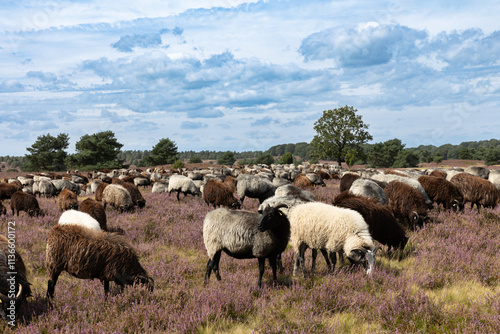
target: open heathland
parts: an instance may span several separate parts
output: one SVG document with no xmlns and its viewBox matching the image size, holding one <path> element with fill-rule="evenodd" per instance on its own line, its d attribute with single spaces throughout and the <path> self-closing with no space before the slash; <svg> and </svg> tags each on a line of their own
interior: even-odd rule
<svg viewBox="0 0 500 334">
<path fill-rule="evenodd" d="M 202 230 L 203 218 L 210 209 L 200 197 L 189 196 L 180 200 L 165 193 L 157 194 L 141 187 L 141 191 L 147 202 L 144 208 L 123 214 L 110 207 L 106 209 L 108 227 L 123 229 L 125 236 L 135 248 L 143 266 L 154 279 L 156 287 L 152 293 L 142 286 L 127 286 L 121 295 L 113 282 L 110 295 L 105 301 L 102 282 L 77 279 L 63 272 L 56 286 L 54 300 L 48 301 L 45 296 L 48 278 L 44 265 L 47 236 L 61 214 L 54 198 L 39 198 L 40 207 L 47 213 L 42 217 L 31 217 L 23 212 L 17 217 L 9 213 L 0 217 L 0 234 L 6 234 L 9 220 L 15 222 L 16 246 L 28 267 L 28 278 L 32 285 L 33 295 L 20 311 L 17 327 L 12 331 L 19 333 L 302 333 L 452 333 L 492 333 L 500 331 L 500 262 L 498 258 L 500 243 L 500 206 L 494 209 L 470 210 L 469 204 L 463 213 L 448 212 L 439 206 L 430 212 L 431 221 L 421 229 L 407 232 L 410 238 L 404 251 L 389 255 L 383 250 L 378 253 L 375 268 L 370 277 L 359 269 L 349 270 L 347 264 L 343 264 L 333 273 L 328 273 L 323 257 L 319 257 L 316 273 L 307 277 L 292 277 L 294 255 L 290 245 L 283 255 L 284 270 L 278 274 L 279 285 L 274 286 L 267 261 L 262 288 L 257 288 L 258 268 L 257 259 L 236 260 L 223 253 L 220 263 L 221 282 L 213 277 L 207 285 L 203 284 L 208 257 L 203 242 Z M 320 202 L 330 203 L 339 190 L 339 180 L 326 180 L 326 187 L 316 187 L 312 191 Z M 246 199 L 243 209 L 257 211 L 258 202 L 254 199 Z M 8 333 L 10 329 L 6 322 L 0 322 L 0 332 Z M 306 266 L 310 268 L 311 250 L 306 252 Z M 7 199 L 3 204 L 9 209 Z"/>
</svg>

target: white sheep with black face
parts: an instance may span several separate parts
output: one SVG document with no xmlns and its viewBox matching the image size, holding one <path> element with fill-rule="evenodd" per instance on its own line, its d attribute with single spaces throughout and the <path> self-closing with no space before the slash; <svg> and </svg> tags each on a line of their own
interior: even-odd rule
<svg viewBox="0 0 500 334">
<path fill-rule="evenodd" d="M 296 259 L 294 269 L 294 275 L 296 275 L 300 266 L 304 275 L 306 274 L 305 267 L 304 253 L 307 248 L 318 249 L 323 250 L 331 254 L 335 252 L 343 251 L 351 262 L 362 264 L 366 269 L 367 275 L 372 271 L 375 260 L 376 249 L 369 231 L 369 227 L 360 214 L 353 210 L 338 207 L 318 202 L 299 204 L 291 209 L 288 215 L 291 227 L 291 231 L 290 242 L 296 253 Z M 333 267 L 335 267 L 335 259 L 332 257 Z"/>
<path fill-rule="evenodd" d="M 186 196 L 190 194 L 194 196 L 200 196 L 200 191 L 199 189 L 191 178 L 182 175 L 174 174 L 169 179 L 168 188 L 169 196 L 173 192 L 177 192 L 177 200 L 180 201 L 179 195 L 182 193 Z"/>
</svg>

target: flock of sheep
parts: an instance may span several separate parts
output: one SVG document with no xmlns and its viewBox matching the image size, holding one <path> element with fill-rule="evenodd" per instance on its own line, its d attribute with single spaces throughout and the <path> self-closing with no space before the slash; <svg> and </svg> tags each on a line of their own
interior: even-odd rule
<svg viewBox="0 0 500 334">
<path fill-rule="evenodd" d="M 137 253 L 120 231 L 108 230 L 106 219 L 106 205 L 121 211 L 128 211 L 147 205 L 138 187 L 152 185 L 152 192 L 174 192 L 180 202 L 180 194 L 197 196 L 201 195 L 206 204 L 215 208 L 204 216 L 203 237 L 208 256 L 204 284 L 208 284 L 212 272 L 221 280 L 219 265 L 222 252 L 237 259 L 257 258 L 259 267 L 258 285 L 261 286 L 266 258 L 272 268 L 273 280 L 277 282 L 277 269 L 281 264 L 281 254 L 290 243 L 295 253 L 294 277 L 300 272 L 306 276 L 305 251 L 312 248 L 312 272 L 318 250 L 322 253 L 329 269 L 334 269 L 338 258 L 347 257 L 352 265 L 362 266 L 368 275 L 373 269 L 376 254 L 381 245 L 387 246 L 387 250 L 404 249 L 408 240 L 406 230 L 421 227 L 428 219 L 428 210 L 435 205 L 443 205 L 445 210 L 462 211 L 466 202 L 473 207 L 494 207 L 500 203 L 500 171 L 477 167 L 471 167 L 465 170 L 404 170 L 363 170 L 348 172 L 326 166 L 264 166 L 171 172 L 160 169 L 143 172 L 123 170 L 95 172 L 85 176 L 75 173 L 63 177 L 54 175 L 33 175 L 6 180 L 0 184 L 0 214 L 8 214 L 2 200 L 10 200 L 10 209 L 13 215 L 23 211 L 30 215 L 44 215 L 38 204 L 37 196 L 57 196 L 57 204 L 62 213 L 57 224 L 50 230 L 47 242 L 45 266 L 48 272 L 47 297 L 52 299 L 59 275 L 64 271 L 80 279 L 98 279 L 103 283 L 105 296 L 109 293 L 109 282 L 113 280 L 122 290 L 125 285 L 143 284 L 152 292 L 154 281 L 140 263 Z M 24 264 L 20 255 L 15 251 L 17 282 L 15 297 L 7 292 L 8 268 L 9 240 L 0 235 L 0 316 L 5 319 L 8 314 L 8 305 L 15 304 L 17 308 L 31 293 Z M 326 178 L 340 178 L 340 194 L 327 203 L 318 202 L 310 190 L 315 186 L 324 186 Z M 240 209 L 245 197 L 257 198 L 260 204 L 257 213 Z M 78 196 L 89 197 L 78 204 Z"/>
</svg>

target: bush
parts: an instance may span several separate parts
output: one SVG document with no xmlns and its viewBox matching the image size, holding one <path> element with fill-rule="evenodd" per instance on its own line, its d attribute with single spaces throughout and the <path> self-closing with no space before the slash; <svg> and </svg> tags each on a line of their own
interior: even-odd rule
<svg viewBox="0 0 500 334">
<path fill-rule="evenodd" d="M 184 162 L 180 160 L 176 160 L 174 164 L 172 166 L 173 169 L 185 168 L 185 166 Z"/>
<path fill-rule="evenodd" d="M 202 159 L 198 156 L 194 156 L 189 159 L 189 163 L 202 163 Z"/>
</svg>

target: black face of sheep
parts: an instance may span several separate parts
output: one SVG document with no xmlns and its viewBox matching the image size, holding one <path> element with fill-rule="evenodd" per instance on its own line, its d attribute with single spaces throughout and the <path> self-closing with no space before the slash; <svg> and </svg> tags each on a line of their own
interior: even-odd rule
<svg viewBox="0 0 500 334">
<path fill-rule="evenodd" d="M 263 232 L 274 228 L 282 225 L 282 222 L 289 219 L 279 209 L 288 206 L 285 204 L 281 204 L 275 207 L 266 206 L 264 209 L 259 211 L 262 215 L 262 217 L 258 224 L 259 231 Z"/>
<path fill-rule="evenodd" d="M 18 292 L 14 298 L 9 298 L 5 294 L 0 293 L 0 317 L 4 320 L 9 321 L 11 316 L 17 314 L 17 311 L 24 300 L 25 299 L 23 295 L 23 289 L 21 284 L 18 285 L 19 289 Z"/>
<path fill-rule="evenodd" d="M 409 221 L 411 226 L 416 227 L 423 227 L 424 223 L 428 221 L 429 219 L 429 217 L 428 216 L 420 215 L 416 212 L 414 211 L 410 214 Z"/>
<path fill-rule="evenodd" d="M 361 265 L 366 270 L 366 274 L 369 275 L 373 268 L 375 262 L 376 252 L 380 249 L 377 246 L 373 251 L 367 248 L 357 249 L 352 250 L 348 256 L 348 259 L 353 263 Z"/>
<path fill-rule="evenodd" d="M 452 205 L 452 210 L 457 213 L 463 211 L 464 209 L 464 203 L 460 201 L 456 200 L 453 200 Z"/>
</svg>

